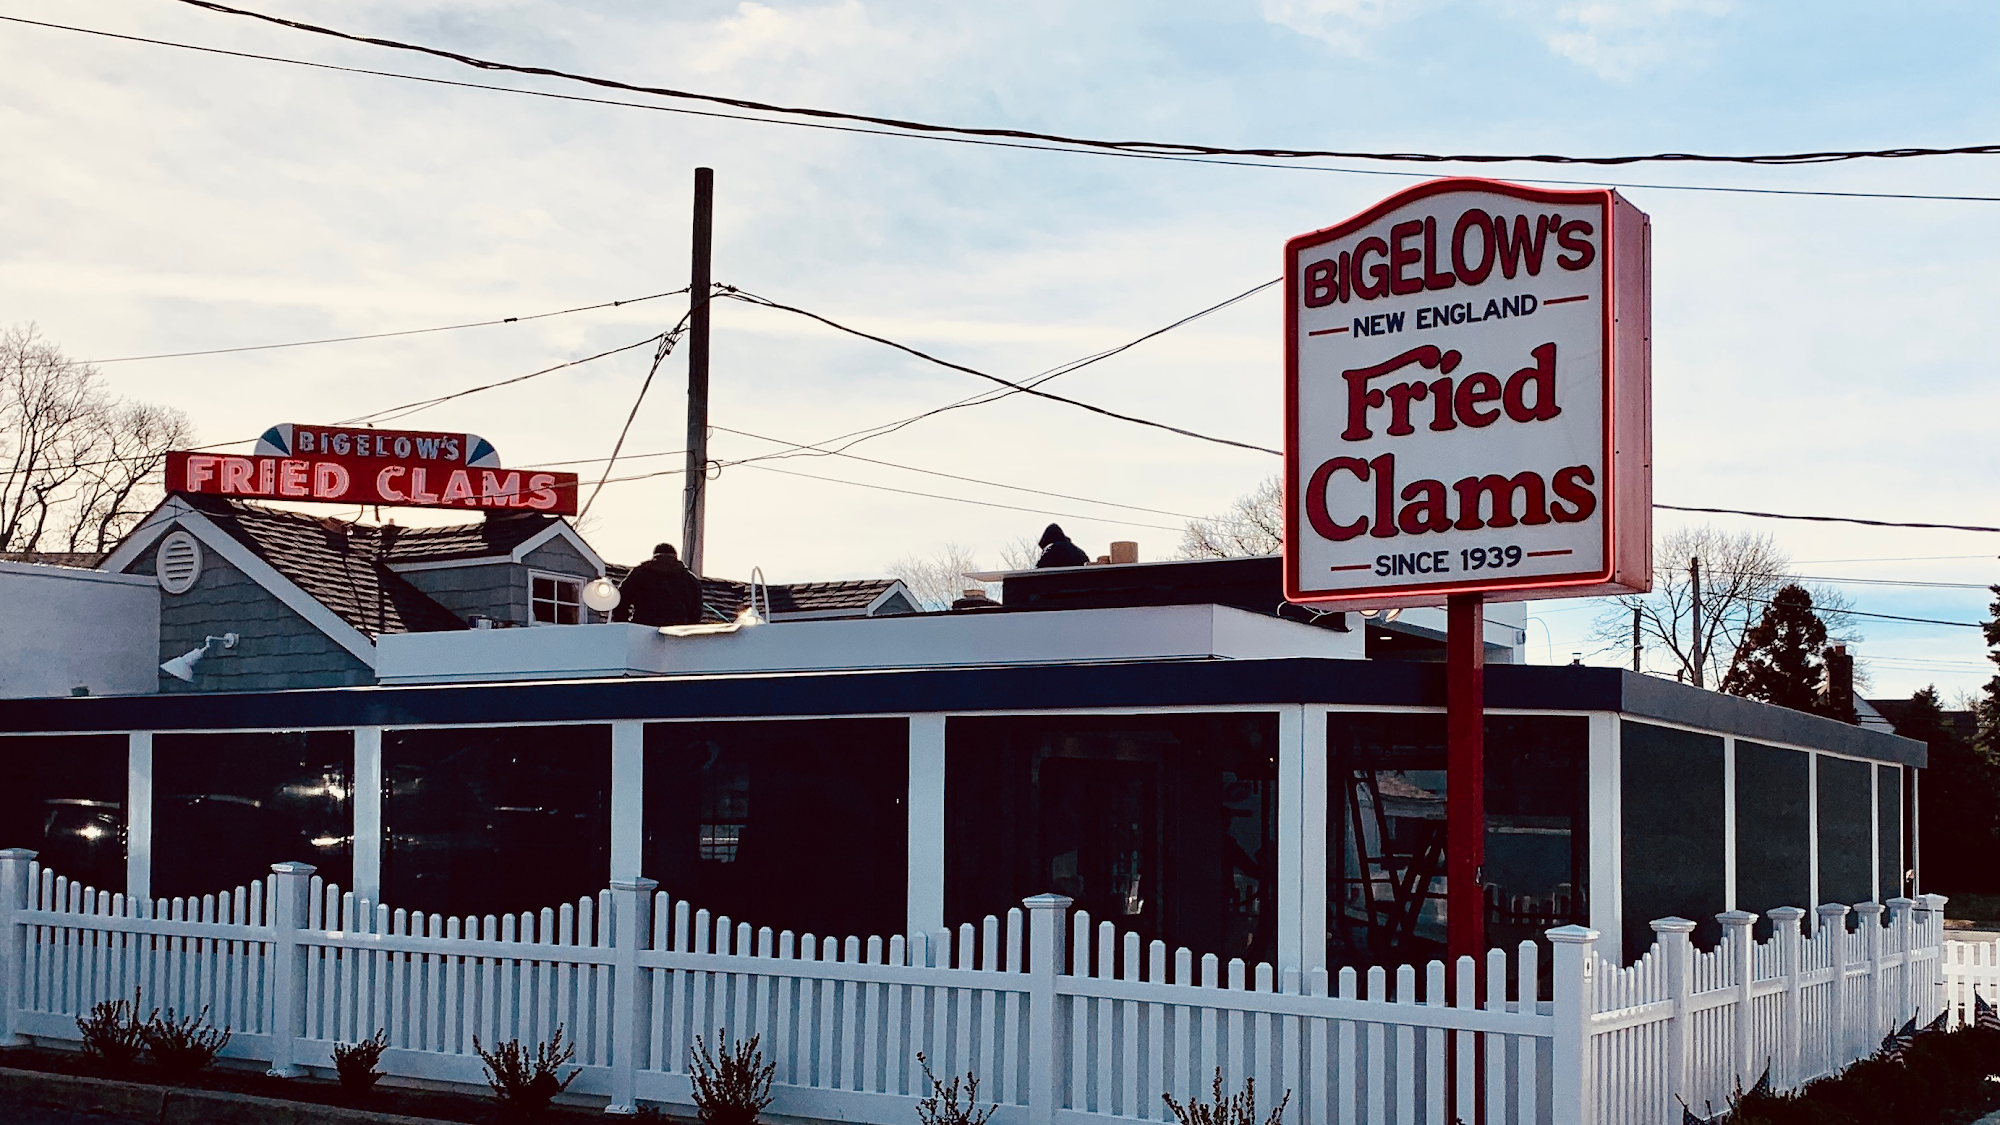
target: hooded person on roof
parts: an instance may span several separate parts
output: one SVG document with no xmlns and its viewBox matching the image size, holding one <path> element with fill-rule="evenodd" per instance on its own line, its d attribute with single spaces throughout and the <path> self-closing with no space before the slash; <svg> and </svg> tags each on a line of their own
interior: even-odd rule
<svg viewBox="0 0 2000 1125">
<path fill-rule="evenodd" d="M 633 568 L 620 587 L 621 601 L 614 612 L 614 619 L 652 626 L 696 624 L 702 619 L 703 595 L 700 580 L 678 559 L 676 549 L 670 544 L 663 543 L 656 546 L 651 559 Z"/>
<path fill-rule="evenodd" d="M 1035 565 L 1037 569 L 1086 565 L 1090 561 L 1085 552 L 1071 541 L 1058 524 L 1050 523 L 1042 534 L 1038 544 L 1042 551 Z"/>
</svg>

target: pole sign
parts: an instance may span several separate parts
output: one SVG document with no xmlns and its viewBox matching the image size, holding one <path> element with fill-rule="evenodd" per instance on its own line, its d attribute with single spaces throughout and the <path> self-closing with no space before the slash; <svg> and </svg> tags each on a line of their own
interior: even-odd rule
<svg viewBox="0 0 2000 1125">
<path fill-rule="evenodd" d="M 168 453 L 165 484 L 168 491 L 252 499 L 325 502 L 351 505 L 521 510 L 573 516 L 577 509 L 578 476 L 572 473 L 504 471 L 496 450 L 478 435 L 285 424 L 266 431 L 250 456 L 184 451 Z"/>
<path fill-rule="evenodd" d="M 1287 243 L 1285 551 L 1285 596 L 1292 601 L 1353 601 L 1381 607 L 1440 604 L 1451 594 L 1480 593 L 1490 601 L 1646 591 L 1651 587 L 1649 219 L 1611 190 L 1547 191 L 1480 179 L 1452 178 L 1415 186 L 1340 224 Z"/>
</svg>

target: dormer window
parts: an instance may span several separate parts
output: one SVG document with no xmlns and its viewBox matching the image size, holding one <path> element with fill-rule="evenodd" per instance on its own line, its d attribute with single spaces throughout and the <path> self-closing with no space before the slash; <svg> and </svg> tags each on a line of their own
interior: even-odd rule
<svg viewBox="0 0 2000 1125">
<path fill-rule="evenodd" d="M 579 578 L 530 572 L 531 600 L 531 621 L 536 624 L 579 624 L 582 620 L 581 596 L 583 580 Z"/>
</svg>

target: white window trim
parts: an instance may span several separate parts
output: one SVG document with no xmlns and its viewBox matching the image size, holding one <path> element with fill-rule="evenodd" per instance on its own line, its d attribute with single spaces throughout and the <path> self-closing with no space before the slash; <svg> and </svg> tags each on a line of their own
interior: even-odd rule
<svg viewBox="0 0 2000 1125">
<path fill-rule="evenodd" d="M 551 571 L 529 569 L 528 573 L 528 625 L 532 627 L 555 626 L 561 623 L 552 621 L 540 621 L 535 618 L 535 604 L 534 583 L 537 578 L 545 578 L 559 583 L 566 582 L 575 584 L 577 596 L 578 624 L 588 623 L 591 611 L 582 603 L 582 588 L 590 579 L 574 575 Z"/>
</svg>

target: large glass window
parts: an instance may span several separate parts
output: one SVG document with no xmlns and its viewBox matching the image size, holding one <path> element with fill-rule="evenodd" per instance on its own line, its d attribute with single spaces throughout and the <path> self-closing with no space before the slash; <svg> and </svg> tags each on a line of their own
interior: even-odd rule
<svg viewBox="0 0 2000 1125">
<path fill-rule="evenodd" d="M 953 717 L 947 727 L 947 924 L 962 923 L 1018 906 L 1024 897 L 1050 891 L 1070 896 L 1096 920 L 1204 953 L 1268 960 L 1276 956 L 1276 804 L 1277 716 L 1270 714 Z"/>
<path fill-rule="evenodd" d="M 1739 738 L 1735 743 L 1736 907 L 1757 914 L 1756 935 L 1760 940 L 1772 932 L 1767 910 L 1788 906 L 1811 910 L 1810 755 L 1803 751 L 1763 745 Z"/>
<path fill-rule="evenodd" d="M 1822 903 L 1852 905 L 1875 899 L 1873 862 L 1874 828 L 1872 818 L 1871 763 L 1816 754 L 1818 774 L 1818 897 Z"/>
<path fill-rule="evenodd" d="M 217 893 L 267 876 L 272 863 L 300 861 L 314 864 L 323 879 L 351 886 L 351 808 L 352 734 L 346 731 L 159 734 L 154 740 L 153 894 L 162 898 Z"/>
<path fill-rule="evenodd" d="M 1705 949 L 1720 940 L 1720 925 L 1714 916 L 1725 909 L 1724 743 L 1720 736 L 1626 720 L 1620 720 L 1620 823 L 1623 953 L 1628 962 L 1641 956 L 1656 940 L 1650 921 L 1675 915 L 1696 922 L 1693 941 Z"/>
<path fill-rule="evenodd" d="M 124 890 L 128 739 L 124 734 L 81 736 L 33 736 L 0 738 L 0 761 L 6 764 L 7 784 L 0 787 L 0 846 L 35 849 L 44 867 L 98 889 L 116 893 Z"/>
<path fill-rule="evenodd" d="M 603 890 L 609 879 L 610 726 L 564 726 L 426 729 L 384 732 L 384 787 L 383 898 L 393 906 L 459 915 L 513 912 L 557 906 Z"/>
<path fill-rule="evenodd" d="M 840 936 L 901 933 L 906 921 L 908 734 L 905 719 L 650 723 L 646 728 L 644 873 L 675 898 L 755 925 Z"/>
<path fill-rule="evenodd" d="M 1328 715 L 1329 955 L 1334 966 L 1415 962 L 1443 955 L 1447 919 L 1446 720 L 1443 714 L 1334 712 Z M 1507 948 L 1556 926 L 1587 918 L 1585 824 L 1588 720 L 1557 716 L 1488 716 L 1485 723 L 1485 854 L 1482 874 L 1488 946 Z"/>
</svg>

